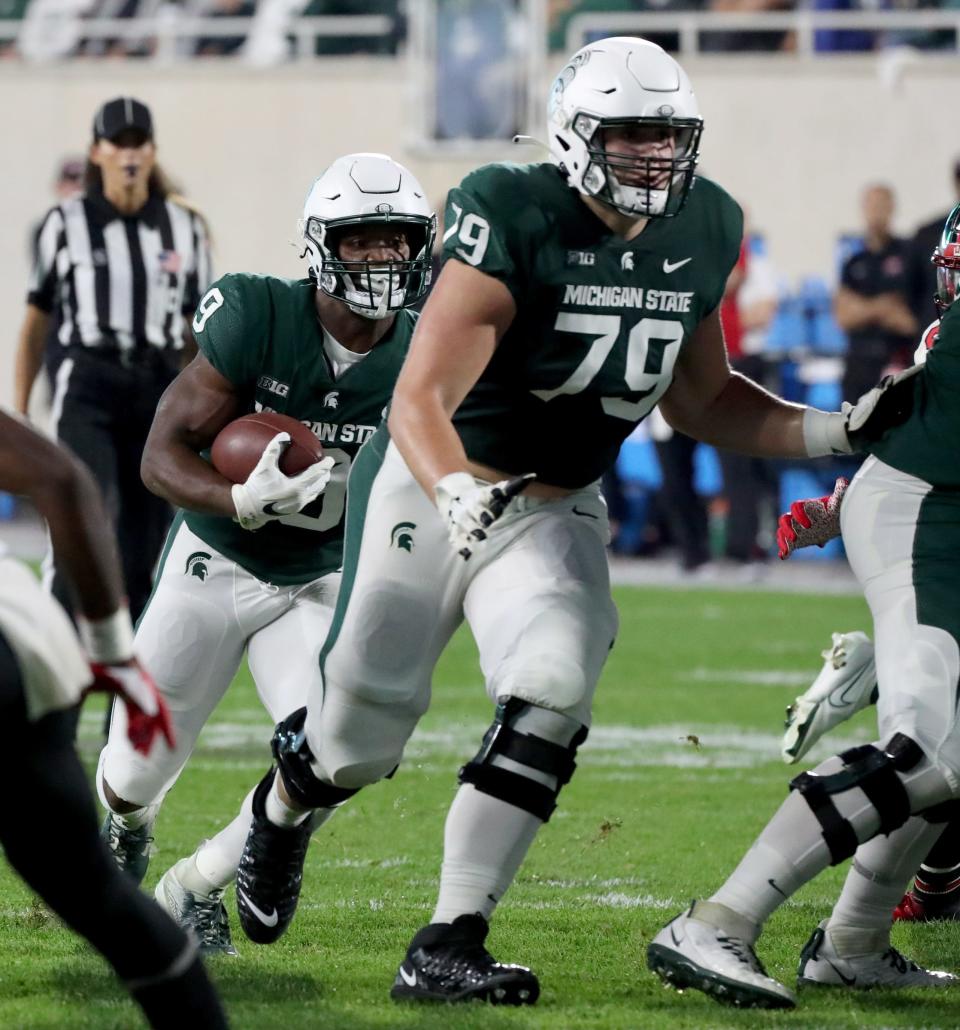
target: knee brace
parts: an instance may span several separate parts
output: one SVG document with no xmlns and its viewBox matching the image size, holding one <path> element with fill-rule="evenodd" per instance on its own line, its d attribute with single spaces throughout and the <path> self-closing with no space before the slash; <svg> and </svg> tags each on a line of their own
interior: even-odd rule
<svg viewBox="0 0 960 1030">
<path fill-rule="evenodd" d="M 480 750 L 475 758 L 459 770 L 459 782 L 472 784 L 477 790 L 524 810 L 547 822 L 556 807 L 556 800 L 561 788 L 569 781 L 576 767 L 574 759 L 578 748 L 587 737 L 587 727 L 581 726 L 576 730 L 568 744 L 562 744 L 537 734 L 521 732 L 512 726 L 525 711 L 534 711 L 536 707 L 521 699 L 509 698 L 497 705 L 494 723 L 486 733 Z M 498 757 L 554 779 L 557 786 L 552 787 L 522 772 L 497 763 Z M 569 737 L 570 719 L 557 713 L 548 713 L 565 722 L 565 737 Z"/>
<path fill-rule="evenodd" d="M 311 808 L 333 808 L 343 803 L 356 793 L 358 789 L 349 789 L 328 784 L 317 778 L 311 767 L 313 756 L 306 742 L 304 728 L 307 707 L 301 707 L 277 724 L 271 742 L 271 748 L 285 787 L 291 798 L 303 806 Z"/>
<path fill-rule="evenodd" d="M 876 811 L 880 821 L 879 833 L 887 834 L 904 824 L 911 814 L 910 798 L 898 773 L 909 771 L 923 759 L 923 751 L 913 740 L 902 734 L 895 734 L 883 751 L 871 744 L 853 748 L 840 754 L 844 767 L 835 773 L 824 775 L 806 771 L 791 781 L 790 788 L 801 794 L 821 826 L 823 838 L 830 852 L 832 866 L 854 855 L 859 843 L 854 828 L 833 803 L 832 797 L 857 788 L 863 792 Z"/>
</svg>

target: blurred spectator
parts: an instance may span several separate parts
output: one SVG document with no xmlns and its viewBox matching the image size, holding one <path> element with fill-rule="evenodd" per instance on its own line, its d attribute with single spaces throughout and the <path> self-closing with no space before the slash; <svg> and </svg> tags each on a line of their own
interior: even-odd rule
<svg viewBox="0 0 960 1030">
<path fill-rule="evenodd" d="M 918 228 L 911 241 L 909 268 L 908 298 L 918 325 L 922 329 L 937 316 L 933 302 L 936 286 L 935 269 L 930 260 L 935 247 L 939 242 L 944 223 L 950 210 L 949 205 L 943 212 L 931 221 Z M 952 178 L 955 199 L 950 203 L 960 202 L 960 156 L 953 163 Z"/>
<path fill-rule="evenodd" d="M 396 54 L 400 40 L 405 36 L 405 26 L 401 13 L 399 0 L 311 0 L 301 12 L 302 16 L 335 15 L 386 15 L 393 19 L 393 31 L 379 36 L 318 36 L 315 43 L 315 53 L 319 55 L 372 54 Z"/>
<path fill-rule="evenodd" d="M 907 300 L 910 243 L 892 235 L 891 225 L 895 204 L 893 190 L 886 185 L 876 184 L 864 188 L 861 201 L 864 224 L 864 249 L 846 261 L 841 272 L 841 283 L 835 298 L 836 320 L 849 338 L 843 381 L 843 399 L 853 402 L 878 381 L 890 365 L 905 367 L 910 361 L 919 327 Z"/>
<path fill-rule="evenodd" d="M 697 441 L 672 429 L 656 408 L 649 417 L 650 428 L 662 474 L 662 483 L 659 501 L 666 519 L 669 535 L 678 548 L 681 570 L 685 573 L 694 573 L 706 566 L 711 556 L 707 508 L 703 498 L 696 492 L 694 459 Z"/>
<path fill-rule="evenodd" d="M 819 52 L 840 51 L 848 52 L 871 51 L 876 47 L 876 33 L 872 31 L 849 29 L 819 29 L 814 32 L 814 49 Z M 885 9 L 891 6 L 889 0 L 812 0 L 811 7 L 818 11 L 848 11 Z"/>
<path fill-rule="evenodd" d="M 201 18 L 248 18 L 254 16 L 256 9 L 255 0 L 210 0 L 209 4 L 204 5 L 197 13 Z M 196 40 L 194 53 L 198 56 L 223 56 L 236 53 L 244 44 L 246 40 L 245 34 L 235 36 L 221 36 L 201 37 Z"/>
<path fill-rule="evenodd" d="M 701 49 L 708 52 L 741 51 L 776 51 L 794 48 L 792 34 L 783 30 L 738 30 L 734 31 L 710 31 L 701 34 Z M 770 11 L 792 10 L 796 5 L 795 0 L 710 0 L 709 7 L 710 11 L 744 14 L 755 14 Z"/>
<path fill-rule="evenodd" d="M 767 330 L 777 310 L 779 290 L 772 264 L 759 246 L 751 248 L 746 237 L 738 264 L 731 274 L 720 312 L 730 362 L 733 369 L 762 384 L 766 376 L 766 366 L 762 355 Z M 758 540 L 763 508 L 775 494 L 775 480 L 769 463 L 761 459 L 722 450 L 717 450 L 723 472 L 724 492 L 728 504 L 724 551 L 729 560 L 745 566 L 763 559 L 767 553 Z"/>
<path fill-rule="evenodd" d="M 24 18 L 29 0 L 0 0 L 0 22 L 18 21 Z M 0 59 L 17 55 L 16 39 L 0 39 Z"/>
</svg>

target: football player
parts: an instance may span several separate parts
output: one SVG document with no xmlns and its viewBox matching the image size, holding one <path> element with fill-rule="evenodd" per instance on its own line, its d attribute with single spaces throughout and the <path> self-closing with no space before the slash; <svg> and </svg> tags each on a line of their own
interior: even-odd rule
<svg viewBox="0 0 960 1030">
<path fill-rule="evenodd" d="M 662 929 L 648 949 L 648 965 L 670 984 L 703 990 L 722 1001 L 761 1007 L 792 1007 L 793 992 L 765 974 L 752 949 L 765 921 L 779 905 L 826 866 L 854 858 L 834 913 L 814 930 L 801 955 L 797 983 L 856 988 L 895 986 L 943 987 L 960 982 L 953 974 L 926 970 L 901 956 L 890 944 L 891 914 L 906 880 L 955 814 L 960 781 L 960 736 L 955 695 L 960 671 L 960 468 L 956 459 L 960 438 L 960 310 L 960 204 L 949 216 L 935 256 L 941 321 L 936 343 L 924 363 L 883 381 L 873 392 L 872 416 L 863 423 L 858 440 L 869 455 L 838 506 L 815 526 L 793 525 L 794 547 L 821 540 L 841 529 L 849 560 L 870 605 L 875 630 L 879 736 L 876 743 L 848 750 L 791 781 L 792 792 L 727 881 L 706 902 L 696 902 Z"/>
<path fill-rule="evenodd" d="M 28 496 L 48 524 L 53 550 L 75 593 L 80 641 L 61 606 L 47 595 L 27 567 L 0 553 L 0 775 L 9 786 L 0 797 L 0 843 L 10 864 L 71 929 L 83 936 L 107 959 L 154 1027 L 182 1027 L 185 1012 L 195 1025 L 216 1029 L 228 1025 L 198 956 L 196 944 L 116 869 L 98 836 L 95 804 L 73 744 L 73 709 L 89 690 L 106 690 L 123 700 L 131 747 L 144 754 L 167 750 L 154 739 L 160 735 L 172 746 L 169 715 L 149 676 L 136 659 L 131 620 L 125 601 L 118 552 L 107 528 L 110 524 L 91 474 L 83 464 L 20 421 L 0 411 L 0 489 Z"/>
<path fill-rule="evenodd" d="M 140 882 L 145 874 L 157 810 L 192 751 L 201 728 L 235 676 L 245 651 L 260 697 L 275 721 L 304 703 L 310 683 L 319 682 L 318 654 L 331 622 L 340 578 L 347 475 L 360 447 L 381 420 L 410 341 L 416 316 L 409 309 L 428 289 L 435 218 L 414 175 L 383 154 L 353 154 L 336 160 L 312 186 L 303 209 L 302 238 L 310 276 L 296 282 L 269 276 L 230 274 L 217 281 L 200 302 L 193 325 L 200 353 L 167 391 L 157 413 L 142 460 L 145 483 L 179 508 L 161 559 L 155 588 L 137 631 L 137 644 L 169 706 L 178 740 L 174 751 L 143 757 L 126 743 L 122 711 L 115 719 L 99 765 L 98 786 L 108 813 L 103 830 L 119 863 Z M 235 954 L 221 895 L 234 876 L 250 820 L 250 798 L 233 823 L 165 873 L 155 892 L 160 903 L 197 934 L 205 950 Z M 245 483 L 231 486 L 202 456 L 221 428 L 237 416 L 260 410 L 288 414 L 307 424 L 321 439 L 326 457 L 295 477 L 285 477 L 277 465 L 289 435 L 278 433 Z"/>
<path fill-rule="evenodd" d="M 674 428 L 704 441 L 760 456 L 805 457 L 851 451 L 846 417 L 786 403 L 729 369 L 717 309 L 741 246 L 742 211 L 717 184 L 695 175 L 702 122 L 687 74 L 659 47 L 642 39 L 620 37 L 593 42 L 574 55 L 554 83 L 548 104 L 549 163 L 482 166 L 449 193 L 444 236 L 447 261 L 427 304 L 395 392 L 389 421 L 362 450 L 350 477 L 351 512 L 337 615 L 321 656 L 323 691 L 313 685 L 307 706 L 282 723 L 273 741 L 280 774 L 268 773 L 253 798 L 254 820 L 238 873 L 240 918 L 247 933 L 265 941 L 281 935 L 296 908 L 309 810 L 319 822 L 355 791 L 391 773 L 429 700 L 432 669 L 447 640 L 465 617 L 476 639 L 494 718 L 478 752 L 460 771 L 461 784 L 447 819 L 439 898 L 430 923 L 415 934 L 395 977 L 393 998 L 528 1004 L 538 998 L 538 980 L 528 968 L 498 963 L 485 948 L 489 919 L 574 770 L 576 751 L 588 734 L 592 696 L 617 630 L 605 552 L 609 523 L 596 481 L 615 460 L 621 442 L 658 403 Z M 400 526 L 408 546 L 395 546 Z"/>
</svg>

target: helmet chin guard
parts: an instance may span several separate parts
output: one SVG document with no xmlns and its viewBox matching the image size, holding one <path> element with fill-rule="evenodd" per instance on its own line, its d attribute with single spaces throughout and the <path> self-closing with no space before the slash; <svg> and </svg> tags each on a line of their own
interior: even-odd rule
<svg viewBox="0 0 960 1030">
<path fill-rule="evenodd" d="M 673 217 L 681 211 L 693 181 L 703 124 L 690 82 L 680 65 L 662 49 L 649 41 L 633 37 L 613 37 L 593 43 L 576 52 L 554 81 L 548 104 L 548 128 L 551 157 L 567 178 L 570 186 L 623 214 L 635 217 Z M 619 128 L 643 132 L 649 140 L 670 142 L 645 148 L 653 153 L 633 155 L 606 151 L 606 130 Z"/>
<path fill-rule="evenodd" d="M 305 203 L 301 231 L 310 270 L 320 291 L 346 304 L 351 311 L 369 319 L 384 319 L 422 299 L 430 284 L 432 251 L 437 222 L 419 183 L 409 170 L 383 154 L 359 153 L 339 158 L 314 182 Z M 388 224 L 406 232 L 411 254 L 409 260 L 343 261 L 338 254 L 341 236 L 357 226 Z"/>
</svg>

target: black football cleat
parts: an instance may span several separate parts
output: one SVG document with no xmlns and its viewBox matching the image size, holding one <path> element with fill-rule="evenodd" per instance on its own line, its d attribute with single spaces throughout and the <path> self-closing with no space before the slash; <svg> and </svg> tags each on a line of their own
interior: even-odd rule
<svg viewBox="0 0 960 1030">
<path fill-rule="evenodd" d="M 485 919 L 477 913 L 457 917 L 452 923 L 429 924 L 416 934 L 399 969 L 390 993 L 394 1000 L 453 1002 L 480 1000 L 499 1005 L 529 1005 L 535 1003 L 539 995 L 538 978 L 526 967 L 498 963 L 483 946 L 489 927 Z"/>
<path fill-rule="evenodd" d="M 266 816 L 265 801 L 277 772 L 272 767 L 255 791 L 252 802 L 253 818 L 237 872 L 236 891 L 238 916 L 246 936 L 255 943 L 264 944 L 275 942 L 286 930 L 296 911 L 302 883 L 302 872 L 313 823 L 312 815 L 299 825 L 287 828 L 274 825 Z"/>
</svg>

